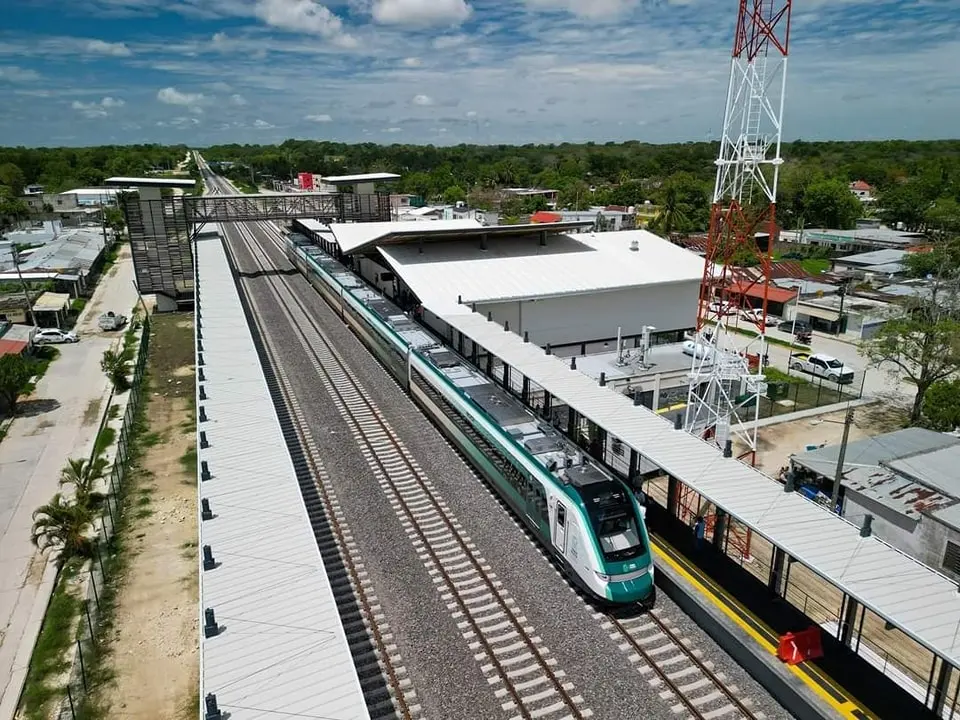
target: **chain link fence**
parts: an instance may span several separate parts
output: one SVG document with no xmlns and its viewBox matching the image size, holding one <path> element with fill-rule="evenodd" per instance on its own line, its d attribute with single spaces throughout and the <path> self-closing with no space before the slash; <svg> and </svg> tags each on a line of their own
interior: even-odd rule
<svg viewBox="0 0 960 720">
<path fill-rule="evenodd" d="M 98 534 L 94 546 L 94 555 L 86 567 L 86 591 L 81 600 L 81 612 L 74 642 L 70 674 L 58 713 L 52 716 L 62 720 L 76 720 L 79 716 L 80 701 L 91 689 L 93 682 L 90 671 L 92 662 L 102 650 L 96 632 L 110 592 L 107 584 L 110 571 L 111 545 L 122 520 L 125 481 L 134 450 L 133 446 L 135 427 L 144 395 L 143 379 L 146 369 L 150 332 L 149 316 L 144 316 L 141 323 L 141 333 L 135 356 L 129 390 L 122 399 L 112 391 L 105 409 L 90 460 L 105 457 L 110 463 L 110 471 L 105 480 L 106 489 L 98 517 L 93 521 Z M 100 441 L 111 429 L 116 433 L 116 444 L 103 448 Z M 121 403 L 125 404 L 122 417 L 116 417 L 114 407 L 119 408 Z"/>
</svg>

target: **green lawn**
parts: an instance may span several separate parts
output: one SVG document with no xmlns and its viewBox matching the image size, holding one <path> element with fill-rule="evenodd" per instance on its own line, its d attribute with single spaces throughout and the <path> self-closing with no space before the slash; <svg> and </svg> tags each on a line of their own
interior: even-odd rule
<svg viewBox="0 0 960 720">
<path fill-rule="evenodd" d="M 817 275 L 829 270 L 831 266 L 831 262 L 829 259 L 821 258 L 806 258 L 800 261 L 804 270 L 812 275 Z"/>
</svg>

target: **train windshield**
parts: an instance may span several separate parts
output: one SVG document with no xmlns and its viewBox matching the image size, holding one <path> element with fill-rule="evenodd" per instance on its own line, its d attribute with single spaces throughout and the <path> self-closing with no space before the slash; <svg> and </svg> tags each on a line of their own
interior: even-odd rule
<svg viewBox="0 0 960 720">
<path fill-rule="evenodd" d="M 608 486 L 601 491 L 585 498 L 590 518 L 599 541 L 600 547 L 606 561 L 625 561 L 645 554 L 646 550 L 633 506 L 624 490 Z"/>
</svg>

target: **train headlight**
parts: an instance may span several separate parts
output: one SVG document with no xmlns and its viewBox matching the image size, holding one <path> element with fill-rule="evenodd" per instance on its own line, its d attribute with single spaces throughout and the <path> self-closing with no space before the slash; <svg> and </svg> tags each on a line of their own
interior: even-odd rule
<svg viewBox="0 0 960 720">
<path fill-rule="evenodd" d="M 605 582 L 609 582 L 610 578 L 610 576 L 606 574 L 598 572 L 596 572 L 597 577 L 602 581 Z"/>
</svg>

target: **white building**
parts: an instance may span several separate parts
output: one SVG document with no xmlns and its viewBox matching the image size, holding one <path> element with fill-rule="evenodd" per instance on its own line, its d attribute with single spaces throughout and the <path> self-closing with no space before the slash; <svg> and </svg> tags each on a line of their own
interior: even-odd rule
<svg viewBox="0 0 960 720">
<path fill-rule="evenodd" d="M 301 220 L 297 225 L 350 263 L 366 279 L 407 309 L 422 308 L 424 320 L 442 334 L 448 330 L 440 317 L 458 304 L 470 305 L 537 344 L 557 346 L 593 344 L 616 339 L 619 330 L 629 344 L 642 334 L 644 326 L 653 326 L 653 342 L 678 342 L 695 323 L 703 259 L 646 231 L 571 234 L 584 223 L 559 223 L 484 227 L 471 219 L 422 223 L 363 223 L 325 226 Z"/>
</svg>

